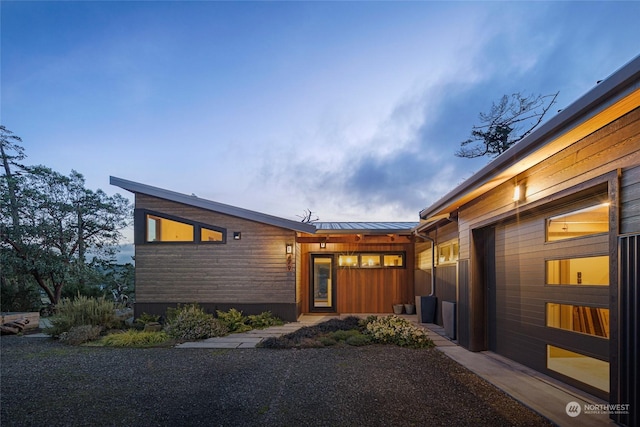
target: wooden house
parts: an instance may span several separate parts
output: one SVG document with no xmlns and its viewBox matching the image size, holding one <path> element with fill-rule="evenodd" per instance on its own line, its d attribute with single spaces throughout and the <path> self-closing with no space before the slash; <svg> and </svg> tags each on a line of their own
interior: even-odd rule
<svg viewBox="0 0 640 427">
<path fill-rule="evenodd" d="M 134 234 L 136 269 L 136 298 L 134 309 L 136 317 L 143 313 L 160 314 L 180 303 L 197 303 L 210 312 L 235 308 L 249 314 L 269 311 L 286 320 L 295 321 L 301 313 L 391 313 L 393 304 L 413 301 L 413 244 L 410 232 L 418 223 L 321 223 L 309 224 L 276 217 L 111 176 L 111 184 L 135 193 Z"/>
<path fill-rule="evenodd" d="M 640 57 L 637 57 L 439 200 L 419 213 L 421 222 L 416 231 L 428 240 L 416 244 L 416 258 L 425 261 L 420 265 L 425 277 L 433 275 L 440 316 L 436 320 L 443 325 L 447 310 L 454 310 L 452 334 L 459 344 L 473 351 L 492 351 L 617 404 L 629 404 L 630 413 L 610 415 L 618 424 L 639 425 L 638 373 L 640 344 L 639 292 L 640 240 Z"/>
</svg>

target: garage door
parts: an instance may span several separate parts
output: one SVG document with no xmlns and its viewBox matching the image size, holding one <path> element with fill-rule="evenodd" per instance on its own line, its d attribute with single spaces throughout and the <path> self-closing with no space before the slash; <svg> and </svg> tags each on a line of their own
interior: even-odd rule
<svg viewBox="0 0 640 427">
<path fill-rule="evenodd" d="M 493 351 L 605 398 L 609 391 L 609 255 L 609 208 L 605 194 L 597 194 L 571 203 L 549 208 L 536 214 L 521 215 L 495 227 L 495 274 L 488 286 L 489 348 Z"/>
</svg>

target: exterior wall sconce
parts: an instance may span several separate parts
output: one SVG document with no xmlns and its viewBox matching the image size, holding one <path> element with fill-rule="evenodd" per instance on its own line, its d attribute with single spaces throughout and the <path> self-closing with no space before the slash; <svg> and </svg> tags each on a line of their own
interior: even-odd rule
<svg viewBox="0 0 640 427">
<path fill-rule="evenodd" d="M 520 202 L 524 201 L 525 197 L 524 190 L 524 186 L 521 184 L 516 184 L 514 188 L 513 199 L 514 202 Z"/>
<path fill-rule="evenodd" d="M 241 240 L 241 232 L 237 231 L 235 232 L 233 232 L 233 239 L 236 240 Z"/>
<path fill-rule="evenodd" d="M 286 254 L 292 254 L 293 252 L 293 245 L 291 244 L 286 244 Z"/>
<path fill-rule="evenodd" d="M 326 242 L 320 242 L 320 248 L 325 249 L 326 247 Z"/>
</svg>

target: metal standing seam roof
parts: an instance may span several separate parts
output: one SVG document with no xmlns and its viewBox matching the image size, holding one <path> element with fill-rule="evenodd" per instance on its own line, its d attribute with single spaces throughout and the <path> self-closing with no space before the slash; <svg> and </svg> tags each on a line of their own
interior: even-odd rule
<svg viewBox="0 0 640 427">
<path fill-rule="evenodd" d="M 316 230 L 315 226 L 297 221 L 282 218 L 204 199 L 198 197 L 193 195 L 188 195 L 131 181 L 111 176 L 110 179 L 110 184 L 124 189 L 134 193 L 144 194 L 183 204 L 233 216 L 282 228 L 296 231 L 314 234 Z"/>
<path fill-rule="evenodd" d="M 315 222 L 314 224 L 317 229 L 317 233 L 321 234 L 338 233 L 350 233 L 359 232 L 373 234 L 381 234 L 405 232 L 411 232 L 413 228 L 420 224 L 417 222 Z"/>
</svg>

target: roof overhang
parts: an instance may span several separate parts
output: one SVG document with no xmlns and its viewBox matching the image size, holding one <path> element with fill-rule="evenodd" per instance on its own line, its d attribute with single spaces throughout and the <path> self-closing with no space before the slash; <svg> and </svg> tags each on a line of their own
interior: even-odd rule
<svg viewBox="0 0 640 427">
<path fill-rule="evenodd" d="M 200 198 L 194 195 L 188 195 L 131 181 L 111 176 L 110 179 L 110 184 L 124 189 L 134 193 L 143 194 L 179 203 L 212 211 L 244 219 L 274 226 L 295 231 L 314 234 L 316 230 L 315 226 L 309 224 L 282 218 L 254 211 L 220 203 Z"/>
<path fill-rule="evenodd" d="M 493 189 L 608 124 L 640 106 L 640 55 L 600 83 L 587 93 L 502 154 L 460 185 L 429 207 L 420 212 L 420 218 L 431 225 L 436 218 L 450 214 L 472 200 Z"/>
</svg>

